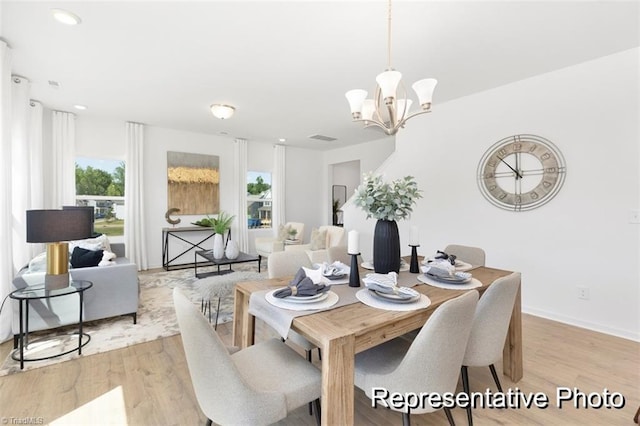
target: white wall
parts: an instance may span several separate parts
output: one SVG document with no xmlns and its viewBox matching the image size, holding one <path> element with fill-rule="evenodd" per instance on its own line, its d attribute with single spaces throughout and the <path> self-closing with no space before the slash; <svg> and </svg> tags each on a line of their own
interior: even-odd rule
<svg viewBox="0 0 640 426">
<path fill-rule="evenodd" d="M 639 49 L 634 49 L 436 106 L 432 114 L 414 119 L 397 136 L 395 156 L 384 172 L 390 179 L 413 173 L 424 193 L 411 220 L 399 223 L 404 254 L 409 254 L 407 244 L 410 225 L 417 225 L 421 232 L 420 254 L 430 254 L 450 243 L 481 246 L 487 251 L 487 265 L 522 272 L 523 311 L 636 340 L 640 339 L 639 247 L 640 239 L 639 224 L 629 224 L 629 211 L 639 206 L 639 104 Z M 549 139 L 564 153 L 567 165 L 567 180 L 558 195 L 548 204 L 529 212 L 508 212 L 492 206 L 479 193 L 475 175 L 478 162 L 486 149 L 501 138 L 518 133 L 538 134 Z M 370 256 L 374 220 L 364 220 L 364 214 L 351 204 L 346 211 L 345 225 L 362 231 L 360 245 L 364 256 Z M 590 288 L 590 300 L 578 300 L 577 286 Z"/>
</svg>

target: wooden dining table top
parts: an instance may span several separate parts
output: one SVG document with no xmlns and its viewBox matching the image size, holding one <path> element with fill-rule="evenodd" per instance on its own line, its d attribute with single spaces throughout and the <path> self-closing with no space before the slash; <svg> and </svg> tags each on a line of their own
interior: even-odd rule
<svg viewBox="0 0 640 426">
<path fill-rule="evenodd" d="M 432 302 L 427 308 L 409 311 L 392 311 L 371 307 L 359 302 L 293 318 L 291 328 L 322 349 L 323 390 L 322 424 L 353 424 L 353 363 L 355 354 L 422 327 L 431 315 L 441 304 L 462 294 L 467 290 L 453 290 L 440 288 L 418 282 L 417 275 L 402 271 L 403 282 L 407 282 L 408 274 L 414 275 L 416 284 L 413 289 L 427 296 Z M 236 283 L 233 337 L 234 345 L 243 348 L 254 344 L 255 319 L 249 312 L 249 299 L 253 292 L 286 286 L 293 277 L 287 277 Z M 518 292 L 503 353 L 503 372 L 515 382 L 523 377 L 520 290 Z M 513 272 L 489 267 L 478 267 L 469 271 L 483 285 L 476 289 L 482 294 L 492 282 Z M 372 271 L 360 268 L 361 277 Z"/>
</svg>

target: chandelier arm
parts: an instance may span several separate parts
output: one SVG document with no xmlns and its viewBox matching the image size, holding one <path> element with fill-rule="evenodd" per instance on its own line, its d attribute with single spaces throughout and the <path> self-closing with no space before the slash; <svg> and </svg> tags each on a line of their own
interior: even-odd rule
<svg viewBox="0 0 640 426">
<path fill-rule="evenodd" d="M 401 128 L 399 127 L 404 127 L 404 124 L 410 119 L 414 117 L 422 114 L 429 113 L 432 111 L 430 110 L 421 110 L 413 113 L 399 122 L 396 127 Z"/>
<path fill-rule="evenodd" d="M 384 123 L 373 118 L 369 119 L 355 119 L 351 121 L 356 122 L 363 122 L 365 123 L 365 127 L 372 125 L 386 129 L 386 127 Z"/>
</svg>

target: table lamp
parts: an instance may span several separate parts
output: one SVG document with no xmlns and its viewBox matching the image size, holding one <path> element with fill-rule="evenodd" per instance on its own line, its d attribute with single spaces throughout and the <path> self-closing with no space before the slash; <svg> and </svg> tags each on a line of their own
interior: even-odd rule
<svg viewBox="0 0 640 426">
<path fill-rule="evenodd" d="M 92 214 L 85 209 L 71 210 L 26 210 L 26 239 L 28 243 L 47 243 L 47 269 L 45 277 L 45 290 L 52 290 L 67 287 L 69 283 L 68 267 L 69 263 L 69 250 L 67 241 L 84 239 L 92 237 Z"/>
</svg>

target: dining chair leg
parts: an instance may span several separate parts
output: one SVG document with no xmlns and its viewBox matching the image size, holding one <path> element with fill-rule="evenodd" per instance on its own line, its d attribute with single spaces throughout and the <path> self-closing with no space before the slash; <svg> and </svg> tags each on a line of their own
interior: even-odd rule
<svg viewBox="0 0 640 426">
<path fill-rule="evenodd" d="M 463 388 L 464 393 L 468 396 L 469 400 L 471 399 L 470 393 L 470 389 L 468 377 L 468 371 L 467 366 L 461 366 L 461 372 Z M 466 408 L 467 417 L 469 426 L 473 425 L 472 413 L 472 409 L 471 404 L 468 404 Z"/>
<path fill-rule="evenodd" d="M 322 349 L 318 348 L 318 354 L 319 360 L 322 360 L 321 350 Z"/>
<path fill-rule="evenodd" d="M 496 372 L 494 364 L 490 364 L 489 367 L 494 380 L 497 386 L 499 392 L 501 393 L 503 392 L 502 389 L 498 376 Z"/>
<path fill-rule="evenodd" d="M 313 404 L 315 413 L 315 417 L 317 425 L 320 426 L 321 424 L 321 412 L 320 399 L 317 399 L 313 401 Z"/>
<path fill-rule="evenodd" d="M 410 409 L 407 409 L 407 413 L 403 412 L 402 415 L 403 422 L 403 426 L 410 426 Z"/>
<path fill-rule="evenodd" d="M 214 330 L 217 330 L 218 318 L 220 310 L 221 297 L 218 297 L 216 314 L 215 317 L 215 321 Z M 210 308 L 209 309 L 210 311 Z"/>
<path fill-rule="evenodd" d="M 211 419 L 207 419 L 206 426 L 212 426 L 212 424 L 213 424 Z"/>
<path fill-rule="evenodd" d="M 450 408 L 446 408 L 445 406 L 444 410 L 445 414 L 450 425 L 451 426 L 455 426 L 455 422 L 451 413 L 451 412 Z"/>
</svg>

